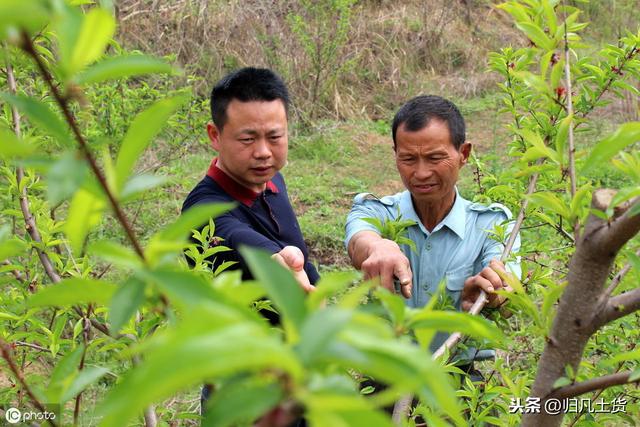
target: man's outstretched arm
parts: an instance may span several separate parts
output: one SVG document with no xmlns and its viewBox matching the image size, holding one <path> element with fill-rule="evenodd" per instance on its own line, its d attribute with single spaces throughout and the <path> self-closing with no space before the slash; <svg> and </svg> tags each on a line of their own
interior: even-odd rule
<svg viewBox="0 0 640 427">
<path fill-rule="evenodd" d="M 412 273 L 410 267 L 409 261 L 403 253 L 397 243 L 391 240 L 385 239 L 373 231 L 359 231 L 349 241 L 347 250 L 352 263 L 355 267 L 363 272 L 365 279 L 369 279 L 379 277 L 381 285 L 392 292 L 395 292 L 394 283 L 394 278 L 400 282 L 400 288 L 402 295 L 406 298 L 411 298 L 412 280 Z"/>
</svg>

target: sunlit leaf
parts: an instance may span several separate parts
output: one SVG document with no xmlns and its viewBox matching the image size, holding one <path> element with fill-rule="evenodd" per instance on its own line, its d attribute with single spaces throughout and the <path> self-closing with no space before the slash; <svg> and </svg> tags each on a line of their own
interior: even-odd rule
<svg viewBox="0 0 640 427">
<path fill-rule="evenodd" d="M 79 278 L 72 277 L 65 279 L 58 283 L 44 288 L 39 291 L 28 299 L 28 304 L 31 307 L 44 306 L 67 306 L 75 304 L 90 303 L 107 304 L 117 288 L 112 284 L 99 280 Z"/>
<path fill-rule="evenodd" d="M 80 253 L 86 237 L 91 229 L 99 223 L 105 206 L 104 201 L 85 189 L 81 189 L 77 191 L 72 199 L 67 220 L 64 227 L 67 236 L 71 247 L 74 252 Z"/>
<path fill-rule="evenodd" d="M 106 47 L 115 33 L 116 23 L 114 18 L 107 10 L 100 8 L 94 8 L 85 14 L 72 51 L 69 64 L 69 69 L 72 75 L 92 63 L 104 53 Z"/>
<path fill-rule="evenodd" d="M 300 340 L 297 345 L 296 348 L 301 360 L 306 366 L 310 366 L 316 356 L 317 358 L 332 339 L 339 333 L 350 319 L 352 314 L 347 310 L 335 308 L 328 308 L 314 313 L 307 318 L 300 329 Z"/>
<path fill-rule="evenodd" d="M 45 6 L 45 2 L 34 0 L 27 1 L 21 0 L 3 0 L 0 4 L 0 39 L 6 39 L 12 28 L 13 32 L 23 29 L 29 32 L 34 32 L 40 30 L 47 22 L 49 18 L 49 14 Z"/>
<path fill-rule="evenodd" d="M 149 351 L 140 365 L 126 375 L 122 379 L 111 391 L 98 409 L 102 419 L 99 425 L 105 427 L 110 426 L 119 427 L 126 424 L 149 404 L 166 398 L 187 387 L 202 383 L 207 380 L 266 370 L 279 370 L 295 378 L 302 374 L 301 366 L 290 350 L 272 336 L 267 335 L 266 330 L 259 325 L 245 322 L 216 329 L 207 328 L 207 324 L 215 319 L 216 312 L 196 308 L 190 312 L 185 314 L 185 318 L 178 327 L 155 336 L 154 340 L 161 346 L 161 351 Z"/>
<path fill-rule="evenodd" d="M 479 316 L 474 316 L 467 313 L 448 311 L 423 310 L 414 314 L 407 322 L 407 326 L 412 329 L 430 329 L 448 333 L 459 332 L 477 338 L 485 338 L 494 342 L 499 342 L 503 341 L 504 337 L 502 333 L 494 324 Z"/>
<path fill-rule="evenodd" d="M 163 73 L 171 73 L 176 72 L 174 68 L 162 60 L 146 55 L 128 55 L 124 56 L 109 57 L 89 67 L 79 74 L 75 79 L 78 84 L 94 84 L 108 80 L 124 78 L 148 74 Z"/>
<path fill-rule="evenodd" d="M 71 146 L 70 134 L 66 125 L 47 105 L 37 99 L 20 95 L 12 95 L 5 93 L 1 93 L 0 98 L 12 105 L 22 112 L 36 125 L 41 129 L 53 137 L 64 146 Z"/>
<path fill-rule="evenodd" d="M 188 96 L 183 94 L 158 101 L 146 110 L 136 116 L 124 137 L 116 162 L 115 168 L 118 190 L 121 190 L 132 171 L 136 162 L 144 150 L 153 139 L 167 123 L 170 116 L 184 103 L 189 99 Z"/>
<path fill-rule="evenodd" d="M 0 129 L 0 158 L 6 159 L 21 158 L 28 156 L 36 150 L 36 147 L 23 141 L 24 140 L 18 138 L 13 132 L 4 129 Z"/>
<path fill-rule="evenodd" d="M 261 282 L 267 290 L 267 294 L 278 310 L 282 317 L 282 321 L 289 339 L 295 343 L 298 339 L 298 329 L 303 323 L 307 314 L 304 298 L 304 292 L 293 276 L 291 272 L 270 257 L 271 256 L 262 250 L 246 247 L 241 247 L 240 252 L 247 263 L 255 278 Z"/>
<path fill-rule="evenodd" d="M 79 156 L 79 153 L 70 151 L 62 155 L 57 161 L 52 164 L 47 173 L 47 195 L 50 204 L 55 206 L 72 195 L 83 184 L 88 171 L 86 164 Z"/>
<path fill-rule="evenodd" d="M 127 281 L 120 286 L 111 299 L 109 312 L 110 330 L 112 334 L 117 334 L 121 329 L 135 313 L 144 300 L 146 284 L 135 277 L 130 277 Z"/>
<path fill-rule="evenodd" d="M 284 396 L 282 389 L 278 384 L 254 377 L 249 377 L 232 383 L 228 385 L 224 385 L 222 389 L 216 391 L 207 403 L 207 407 L 201 427 L 226 427 L 236 425 L 249 425 L 268 410 L 276 405 Z"/>
<path fill-rule="evenodd" d="M 598 166 L 602 165 L 613 157 L 626 147 L 640 141 L 640 122 L 629 122 L 620 126 L 614 133 L 597 144 L 583 165 L 582 172 L 585 173 Z"/>
</svg>

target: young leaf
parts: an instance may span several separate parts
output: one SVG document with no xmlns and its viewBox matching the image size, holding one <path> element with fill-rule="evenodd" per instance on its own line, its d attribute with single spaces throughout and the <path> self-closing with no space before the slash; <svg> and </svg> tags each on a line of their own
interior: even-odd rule
<svg viewBox="0 0 640 427">
<path fill-rule="evenodd" d="M 280 385 L 254 377 L 249 377 L 223 385 L 222 389 L 216 391 L 208 403 L 204 416 L 202 427 L 226 427 L 240 425 L 249 425 L 275 405 L 285 396 Z"/>
<path fill-rule="evenodd" d="M 26 143 L 17 137 L 13 132 L 4 129 L 0 129 L 0 158 L 4 159 L 23 158 L 28 156 L 36 150 L 35 146 Z"/>
<path fill-rule="evenodd" d="M 70 135 L 68 131 L 68 127 L 62 121 L 46 104 L 36 99 L 21 95 L 14 95 L 2 93 L 0 98 L 24 113 L 32 122 L 53 137 L 64 146 L 68 147 L 72 145 Z"/>
<path fill-rule="evenodd" d="M 300 340 L 296 347 L 297 352 L 303 364 L 308 367 L 312 366 L 314 359 L 320 356 L 322 352 L 335 337 L 344 327 L 351 318 L 352 314 L 350 311 L 332 307 L 314 313 L 306 319 L 300 330 Z"/>
<path fill-rule="evenodd" d="M 134 166 L 139 157 L 146 147 L 166 124 L 170 116 L 184 103 L 190 98 L 187 95 L 184 94 L 161 100 L 157 102 L 146 110 L 136 116 L 129 128 L 123 140 L 116 162 L 115 168 L 118 192 L 122 189 Z"/>
<path fill-rule="evenodd" d="M 100 222 L 105 205 L 104 201 L 85 189 L 81 189 L 75 193 L 71 203 L 67 220 L 65 223 L 65 232 L 69 240 L 70 246 L 74 252 L 80 253 L 86 237 L 90 230 Z"/>
<path fill-rule="evenodd" d="M 206 223 L 209 219 L 218 217 L 236 206 L 232 203 L 203 203 L 192 207 L 183 213 L 176 221 L 165 228 L 155 235 L 153 239 L 168 240 L 166 241 L 185 240 L 189 236 L 192 229 L 199 227 Z"/>
<path fill-rule="evenodd" d="M 545 50 L 553 50 L 555 46 L 554 45 L 554 41 L 548 37 L 540 27 L 535 24 L 531 22 L 516 22 L 516 27 L 523 31 L 528 38 L 539 47 Z"/>
<path fill-rule="evenodd" d="M 123 56 L 110 57 L 90 66 L 78 75 L 75 79 L 77 83 L 82 85 L 93 84 L 109 80 L 132 77 L 147 74 L 171 73 L 175 72 L 174 67 L 159 59 L 145 55 L 136 54 Z"/>
<path fill-rule="evenodd" d="M 78 155 L 75 151 L 69 151 L 61 156 L 49 169 L 47 173 L 47 195 L 50 204 L 55 206 L 73 194 L 82 185 L 87 174 L 87 168 L 86 164 Z"/>
<path fill-rule="evenodd" d="M 601 165 L 609 160 L 626 147 L 640 141 L 640 122 L 629 122 L 620 126 L 614 133 L 597 144 L 585 162 L 581 172 L 585 173 L 591 170 L 595 167 Z"/>
<path fill-rule="evenodd" d="M 9 29 L 13 29 L 14 33 L 16 29 L 23 29 L 29 32 L 33 32 L 38 31 L 46 24 L 49 19 L 49 14 L 43 2 L 33 0 L 29 1 L 19 0 L 3 0 L 0 4 L 0 38 L 4 40 L 9 34 Z"/>
<path fill-rule="evenodd" d="M 79 372 L 72 382 L 64 392 L 61 397 L 60 402 L 62 404 L 76 397 L 81 392 L 89 386 L 101 378 L 109 372 L 109 369 L 102 367 L 86 366 L 83 370 Z"/>
<path fill-rule="evenodd" d="M 292 352 L 277 339 L 267 334 L 262 325 L 244 322 L 215 329 L 207 328 L 207 323 L 215 321 L 216 313 L 212 310 L 205 310 L 201 307 L 186 313 L 183 322 L 176 328 L 154 337 L 156 345 L 153 351 L 146 352 L 144 360 L 136 369 L 130 371 L 110 392 L 99 409 L 99 414 L 103 416 L 100 426 L 107 427 L 119 427 L 126 424 L 149 404 L 166 398 L 185 388 L 213 378 L 223 378 L 266 370 L 279 371 L 285 373 L 295 380 L 302 375 L 302 368 Z"/>
<path fill-rule="evenodd" d="M 76 304 L 90 303 L 107 304 L 116 290 L 114 285 L 106 282 L 97 280 L 73 277 L 65 279 L 58 283 L 42 289 L 28 299 L 27 303 L 29 307 L 50 306 L 68 306 Z"/>
<path fill-rule="evenodd" d="M 78 33 L 77 39 L 72 51 L 68 68 L 71 75 L 81 70 L 87 65 L 91 64 L 103 54 L 106 47 L 115 33 L 116 23 L 114 18 L 107 10 L 100 8 L 93 8 L 83 17 L 82 24 Z"/>
<path fill-rule="evenodd" d="M 109 313 L 110 327 L 110 331 L 113 335 L 117 334 L 120 330 L 134 314 L 144 299 L 146 284 L 135 277 L 130 277 L 125 283 L 120 286 L 111 299 Z"/>
<path fill-rule="evenodd" d="M 484 318 L 477 316 L 473 316 L 466 313 L 447 311 L 428 311 L 422 310 L 414 314 L 407 322 L 407 326 L 412 329 L 431 329 L 443 332 L 460 332 L 466 335 L 479 338 L 485 338 L 494 342 L 503 342 L 504 336 L 500 330 L 493 324 Z"/>
<path fill-rule="evenodd" d="M 269 254 L 261 250 L 247 247 L 240 247 L 240 253 L 246 261 L 252 273 L 265 287 L 268 295 L 278 309 L 282 316 L 282 321 L 290 339 L 294 342 L 298 340 L 298 328 L 303 324 L 307 314 L 304 299 L 305 297 L 304 292 L 291 273 L 287 269 L 271 258 Z"/>
</svg>

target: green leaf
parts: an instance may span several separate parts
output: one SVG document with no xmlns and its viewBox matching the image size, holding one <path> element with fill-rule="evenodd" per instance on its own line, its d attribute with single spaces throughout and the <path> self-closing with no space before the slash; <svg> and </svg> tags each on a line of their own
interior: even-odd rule
<svg viewBox="0 0 640 427">
<path fill-rule="evenodd" d="M 76 82 L 82 85 L 93 84 L 109 80 L 124 78 L 154 73 L 174 73 L 175 71 L 172 66 L 161 60 L 150 56 L 137 54 L 131 55 L 112 57 L 107 58 L 87 68 L 76 77 Z"/>
<path fill-rule="evenodd" d="M 0 243 L 0 260 L 6 260 L 12 257 L 23 254 L 29 246 L 22 241 L 15 238 L 11 238 L 6 240 L 5 240 Z"/>
<path fill-rule="evenodd" d="M 116 162 L 115 168 L 117 183 L 117 188 L 119 192 L 131 173 L 136 162 L 146 147 L 166 124 L 170 116 L 184 103 L 190 98 L 187 95 L 184 94 L 158 101 L 150 107 L 136 116 L 124 137 Z"/>
<path fill-rule="evenodd" d="M 33 98 L 21 95 L 14 95 L 2 93 L 0 97 L 2 99 L 25 114 L 33 124 L 37 125 L 40 129 L 46 132 L 64 146 L 71 147 L 71 140 L 67 125 L 44 103 Z"/>
<path fill-rule="evenodd" d="M 422 310 L 414 314 L 407 322 L 407 326 L 412 329 L 430 329 L 449 333 L 458 332 L 477 338 L 485 338 L 494 342 L 503 342 L 504 336 L 500 330 L 492 323 L 481 317 L 459 312 L 448 311 Z"/>
<path fill-rule="evenodd" d="M 566 377 L 559 377 L 554 383 L 552 387 L 553 389 L 557 389 L 566 386 L 570 385 L 574 382 L 572 380 Z"/>
<path fill-rule="evenodd" d="M 29 1 L 19 0 L 3 0 L 0 4 L 0 38 L 4 40 L 9 34 L 9 29 L 17 30 L 18 29 L 23 29 L 29 32 L 35 32 L 41 30 L 46 24 L 49 19 L 49 14 L 43 2 L 33 0 Z"/>
<path fill-rule="evenodd" d="M 332 297 L 348 288 L 351 283 L 358 279 L 361 275 L 360 273 L 354 270 L 355 271 L 349 271 L 331 272 L 323 274 L 316 286 L 316 290 L 308 295 L 306 299 L 306 305 L 310 312 L 322 306 L 328 298 Z"/>
<path fill-rule="evenodd" d="M 72 250 L 77 253 L 81 252 L 85 239 L 91 229 L 99 223 L 105 206 L 104 201 L 85 189 L 80 189 L 75 194 L 71 202 L 68 215 L 64 227 L 67 236 Z"/>
<path fill-rule="evenodd" d="M 638 381 L 640 378 L 640 368 L 638 368 L 631 373 L 628 379 L 628 381 L 629 383 Z"/>
<path fill-rule="evenodd" d="M 135 277 L 130 277 L 114 294 L 110 303 L 109 315 L 110 327 L 110 331 L 112 335 L 117 334 L 121 329 L 135 313 L 144 300 L 146 284 L 142 281 Z"/>
<path fill-rule="evenodd" d="M 296 347 L 297 352 L 303 364 L 308 367 L 312 366 L 315 359 L 319 357 L 328 345 L 345 326 L 351 319 L 352 313 L 348 310 L 331 307 L 314 313 L 305 320 L 300 330 L 300 340 Z"/>
<path fill-rule="evenodd" d="M 390 316 L 393 325 L 397 327 L 402 327 L 405 318 L 406 306 L 403 298 L 398 295 L 392 293 L 384 288 L 377 288 L 374 295 L 380 300 Z"/>
<path fill-rule="evenodd" d="M 543 303 L 541 307 L 541 318 L 545 320 L 547 327 L 547 331 L 551 327 L 553 316 L 551 316 L 551 311 L 554 305 L 558 300 L 562 294 L 568 283 L 569 282 L 565 282 L 561 284 L 552 287 L 545 292 Z"/>
<path fill-rule="evenodd" d="M 73 48 L 68 66 L 71 76 L 96 60 L 104 53 L 105 49 L 115 33 L 116 23 L 114 18 L 107 10 L 100 8 L 94 8 L 85 14 Z"/>
<path fill-rule="evenodd" d="M 121 194 L 121 201 L 128 201 L 136 197 L 137 195 L 146 193 L 150 190 L 164 184 L 168 181 L 167 177 L 145 174 L 141 174 L 133 177 L 133 178 L 126 182 Z"/>
<path fill-rule="evenodd" d="M 555 150 L 558 155 L 558 159 L 561 166 L 564 164 L 566 146 L 569 129 L 572 124 L 573 115 L 568 115 L 559 123 L 554 141 Z"/>
<path fill-rule="evenodd" d="M 104 305 L 108 303 L 117 288 L 113 284 L 98 280 L 82 278 L 67 278 L 51 286 L 42 289 L 28 299 L 27 303 L 29 307 L 49 306 L 67 306 L 76 304 L 91 303 L 96 303 Z"/>
<path fill-rule="evenodd" d="M 548 37 L 540 27 L 535 24 L 531 22 L 516 22 L 516 27 L 520 29 L 529 39 L 539 47 L 545 50 L 553 50 L 555 46 L 554 41 Z"/>
<path fill-rule="evenodd" d="M 55 206 L 72 195 L 83 183 L 88 171 L 86 164 L 82 159 L 78 157 L 78 153 L 71 151 L 62 155 L 49 169 L 47 173 L 47 194 L 49 203 Z"/>
<path fill-rule="evenodd" d="M 206 279 L 194 272 L 188 271 L 177 271 L 165 269 L 157 269 L 159 270 L 143 271 L 139 272 L 140 276 L 145 279 L 151 281 L 157 285 L 162 293 L 167 295 L 171 301 L 177 305 L 182 311 L 187 311 L 200 304 L 210 301 L 217 301 L 221 300 L 221 296 Z"/>
<path fill-rule="evenodd" d="M 76 397 L 81 392 L 108 373 L 109 369 L 103 367 L 87 366 L 82 370 L 80 371 L 69 386 L 64 392 L 61 397 L 60 403 L 64 403 Z"/>
<path fill-rule="evenodd" d="M 50 387 L 64 382 L 68 378 L 77 372 L 82 356 L 85 347 L 81 344 L 80 345 L 63 356 L 56 365 L 51 375 L 49 385 Z"/>
<path fill-rule="evenodd" d="M 302 375 L 302 368 L 293 353 L 286 347 L 261 324 L 243 322 L 212 330 L 208 325 L 217 321 L 217 310 L 201 306 L 186 313 L 184 319 L 177 327 L 153 337 L 154 350 L 146 352 L 143 362 L 127 374 L 110 392 L 98 410 L 102 418 L 99 426 L 108 427 L 118 427 L 125 425 L 151 403 L 160 401 L 188 387 L 200 384 L 206 380 L 218 379 L 267 370 L 274 372 L 280 371 L 287 374 L 295 380 Z"/>
<path fill-rule="evenodd" d="M 19 138 L 10 130 L 0 129 L 0 158 L 6 159 L 23 158 L 32 154 L 36 149 L 36 147 L 23 141 L 23 140 Z"/>
<path fill-rule="evenodd" d="M 241 247 L 240 252 L 254 276 L 267 289 L 267 294 L 279 311 L 288 339 L 292 342 L 298 341 L 298 327 L 303 324 L 307 314 L 304 292 L 293 276 L 291 272 L 271 258 L 269 254 L 262 250 L 248 247 Z"/>
<path fill-rule="evenodd" d="M 137 269 L 142 267 L 142 262 L 136 253 L 132 250 L 118 243 L 110 241 L 97 241 L 92 243 L 88 247 L 88 252 L 110 263 L 116 264 L 118 267 Z"/>
<path fill-rule="evenodd" d="M 613 366 L 618 364 L 621 362 L 640 360 L 640 348 L 635 350 L 621 353 L 616 355 L 610 359 L 602 362 L 603 366 Z"/>
<path fill-rule="evenodd" d="M 593 169 L 597 166 L 600 166 L 609 160 L 626 147 L 640 141 L 640 122 L 629 122 L 620 126 L 614 133 L 597 144 L 585 162 L 582 171 L 584 173 Z"/>
<path fill-rule="evenodd" d="M 531 202 L 538 206 L 560 215 L 567 220 L 570 220 L 571 212 L 568 206 L 554 194 L 549 192 L 538 192 L 532 194 L 528 196 Z"/>
<path fill-rule="evenodd" d="M 304 402 L 310 410 L 306 416 L 312 426 L 338 426 L 342 427 L 351 426 L 360 426 L 393 427 L 394 425 L 390 420 L 389 415 L 380 410 L 375 408 L 368 400 L 356 395 L 352 396 L 341 394 L 334 394 L 325 392 L 321 394 L 310 394 Z"/>
<path fill-rule="evenodd" d="M 261 378 L 249 377 L 224 386 L 215 392 L 208 403 L 201 427 L 225 427 L 237 425 L 249 425 L 277 404 L 284 396 L 282 389 L 278 384 L 267 382 Z"/>
</svg>

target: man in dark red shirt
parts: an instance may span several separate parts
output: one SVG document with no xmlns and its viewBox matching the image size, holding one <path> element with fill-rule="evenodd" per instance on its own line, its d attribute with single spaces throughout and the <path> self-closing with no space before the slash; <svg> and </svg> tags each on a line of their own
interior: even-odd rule
<svg viewBox="0 0 640 427">
<path fill-rule="evenodd" d="M 266 249 L 277 260 L 292 271 L 304 291 L 312 291 L 319 276 L 314 266 L 309 262 L 307 249 L 298 223 L 289 201 L 285 182 L 279 171 L 287 162 L 288 142 L 287 123 L 289 100 L 288 90 L 279 76 L 267 69 L 243 68 L 226 76 L 216 84 L 211 93 L 211 106 L 212 122 L 207 125 L 207 132 L 212 146 L 218 153 L 218 157 L 214 158 L 206 175 L 189 194 L 183 205 L 183 212 L 198 203 L 221 202 L 236 202 L 237 207 L 225 214 L 215 218 L 215 235 L 224 239 L 223 244 L 234 250 L 217 253 L 214 268 L 226 261 L 237 261 L 236 268 L 242 269 L 244 279 L 251 279 L 251 274 L 237 249 L 242 245 Z"/>
</svg>

